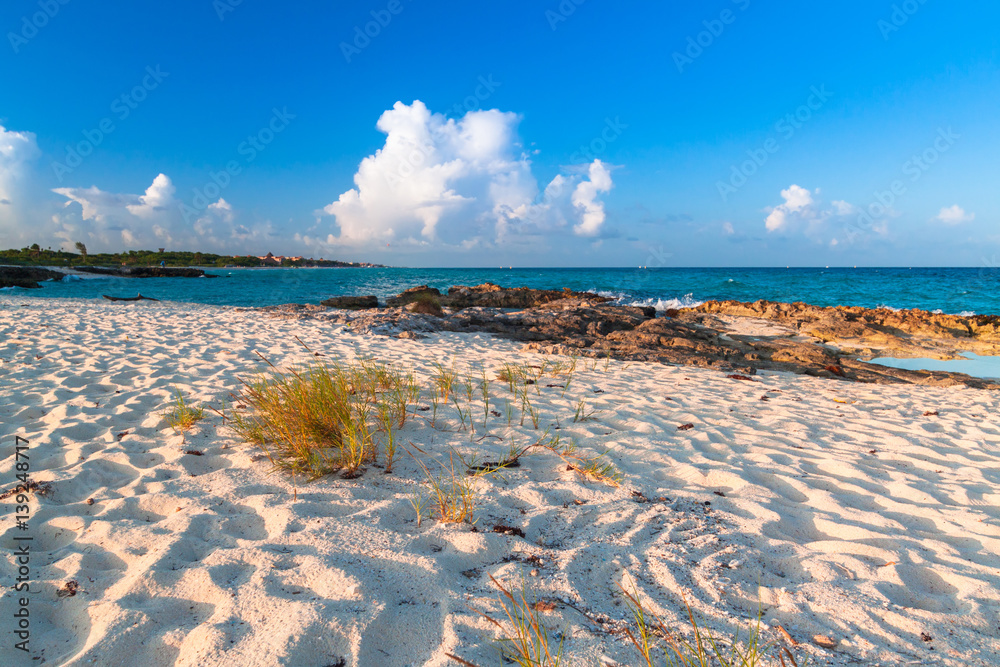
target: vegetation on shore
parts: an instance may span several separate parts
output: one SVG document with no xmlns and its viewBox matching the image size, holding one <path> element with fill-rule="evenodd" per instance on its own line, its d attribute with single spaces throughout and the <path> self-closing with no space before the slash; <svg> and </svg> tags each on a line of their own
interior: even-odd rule
<svg viewBox="0 0 1000 667">
<path fill-rule="evenodd" d="M 187 267 L 191 266 L 208 267 L 259 267 L 272 265 L 255 256 L 236 256 L 197 252 L 183 251 L 133 250 L 117 253 L 88 253 L 83 243 L 77 243 L 75 253 L 51 248 L 42 248 L 37 244 L 19 249 L 0 250 L 0 263 L 24 266 L 42 266 L 63 267 L 86 266 L 159 266 L 161 262 L 170 267 Z M 382 265 L 359 262 L 345 262 L 336 260 L 296 259 L 284 258 L 281 267 L 324 267 L 339 268 L 362 267 L 378 267 Z"/>
<path fill-rule="evenodd" d="M 421 487 L 410 498 L 418 528 L 426 518 L 443 523 L 476 526 L 481 503 L 491 483 L 506 482 L 511 469 L 521 467 L 523 459 L 553 457 L 565 469 L 593 482 L 616 488 L 625 481 L 622 472 L 608 459 L 608 452 L 582 453 L 572 440 L 567 444 L 550 432 L 562 423 L 599 421 L 598 411 L 588 410 L 585 401 L 565 403 L 566 414 L 540 414 L 536 401 L 546 388 L 561 404 L 579 366 L 577 357 L 567 361 L 543 361 L 538 365 L 505 363 L 489 372 L 484 365 L 475 376 L 463 376 L 439 362 L 428 378 L 421 378 L 368 357 L 349 362 L 313 360 L 287 370 L 274 367 L 244 382 L 225 418 L 241 438 L 261 448 L 277 469 L 314 479 L 334 472 L 347 479 L 361 477 L 370 465 L 392 474 L 395 461 L 411 460 Z M 766 641 L 760 615 L 750 621 L 749 633 L 720 637 L 699 625 L 691 608 L 687 607 L 687 627 L 671 627 L 641 598 L 635 587 L 619 583 L 621 602 L 632 618 L 623 621 L 623 639 L 635 650 L 637 667 L 803 667 L 806 663 L 778 638 Z M 523 579 L 519 590 L 490 577 L 499 592 L 499 619 L 478 611 L 493 628 L 503 661 L 526 667 L 560 667 L 566 635 L 549 625 L 546 615 L 562 606 L 553 598 L 540 599 Z M 404 428 L 416 422 L 440 432 L 469 433 L 470 446 L 449 447 L 444 453 L 403 438 Z M 448 656 L 455 664 L 483 667 L 449 652 Z M 307 349 L 314 358 L 322 355 Z"/>
</svg>

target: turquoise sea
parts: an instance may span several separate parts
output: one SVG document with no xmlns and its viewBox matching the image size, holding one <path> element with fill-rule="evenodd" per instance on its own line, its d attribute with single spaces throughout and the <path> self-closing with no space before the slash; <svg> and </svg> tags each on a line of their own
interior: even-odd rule
<svg viewBox="0 0 1000 667">
<path fill-rule="evenodd" d="M 288 303 L 316 303 L 330 296 L 375 294 L 381 299 L 422 283 L 444 290 L 456 284 L 474 285 L 489 281 L 505 286 L 525 286 L 537 288 L 588 290 L 615 297 L 623 303 L 653 305 L 660 310 L 715 299 L 801 301 L 820 306 L 849 305 L 869 307 L 916 308 L 958 314 L 1000 314 L 1000 267 L 978 268 L 696 268 L 420 269 L 401 268 L 369 269 L 207 269 L 220 278 L 131 279 L 97 276 L 47 283 L 39 290 L 11 289 L 4 293 L 36 297 L 67 297 L 100 299 L 102 295 L 133 296 L 138 292 L 157 299 L 233 306 L 261 306 Z"/>
</svg>

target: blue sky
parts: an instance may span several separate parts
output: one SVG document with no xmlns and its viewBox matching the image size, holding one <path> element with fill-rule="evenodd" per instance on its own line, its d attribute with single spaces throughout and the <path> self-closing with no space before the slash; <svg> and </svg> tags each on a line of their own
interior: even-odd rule
<svg viewBox="0 0 1000 667">
<path fill-rule="evenodd" d="M 575 266 L 996 265 L 1000 256 L 997 156 L 1000 152 L 999 8 L 996 4 L 910 0 L 906 2 L 766 3 L 755 0 L 680 2 L 423 2 L 416 0 L 278 5 L 252 0 L 182 0 L 172 3 L 88 3 L 81 0 L 10 0 L 0 12 L 0 246 L 86 244 L 93 251 L 143 247 L 318 256 L 416 266 Z"/>
</svg>

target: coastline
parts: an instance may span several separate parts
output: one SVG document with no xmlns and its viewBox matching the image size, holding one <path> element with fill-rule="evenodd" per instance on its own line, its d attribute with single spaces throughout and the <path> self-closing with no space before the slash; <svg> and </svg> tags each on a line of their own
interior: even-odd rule
<svg viewBox="0 0 1000 667">
<path fill-rule="evenodd" d="M 314 359 L 293 337 L 332 360 L 366 355 L 401 366 L 426 381 L 437 360 L 473 377 L 509 362 L 539 365 L 555 359 L 485 333 L 426 332 L 420 340 L 365 334 L 326 320 L 261 317 L 261 311 L 165 302 L 119 306 L 83 300 L 25 299 L 0 294 L 3 443 L 20 434 L 33 444 L 32 476 L 49 491 L 30 500 L 40 587 L 33 593 L 36 639 L 50 661 L 124 660 L 146 664 L 265 665 L 345 658 L 348 664 L 449 664 L 448 652 L 481 665 L 497 661 L 491 626 L 473 610 L 496 615 L 496 593 L 487 574 L 517 586 L 523 577 L 553 608 L 545 618 L 565 636 L 569 663 L 609 659 L 627 663 L 635 658 L 618 633 L 628 617 L 615 583 L 632 584 L 671 625 L 683 626 L 682 591 L 705 626 L 723 634 L 746 624 L 761 605 L 767 639 L 780 639 L 779 624 L 820 664 L 894 664 L 916 660 L 945 665 L 988 665 L 1000 651 L 993 612 L 1000 599 L 1000 517 L 995 472 L 1000 466 L 1000 393 L 967 387 L 853 383 L 761 370 L 751 382 L 735 381 L 716 369 L 613 360 L 583 360 L 569 387 L 540 385 L 537 402 L 544 423 L 588 451 L 604 451 L 625 477 L 618 488 L 583 479 L 550 456 L 532 457 L 500 479 L 477 481 L 476 529 L 426 520 L 418 528 L 410 500 L 426 483 L 414 463 L 402 459 L 392 476 L 372 466 L 357 480 L 328 476 L 309 484 L 274 472 L 260 450 L 241 442 L 214 412 L 182 435 L 161 419 L 176 386 L 195 404 L 217 407 L 263 364 L 255 350 L 279 367 Z M 534 429 L 487 415 L 487 431 L 472 434 L 413 423 L 402 434 L 446 459 L 449 451 L 495 456 L 500 449 L 489 436 L 535 438 Z M 583 399 L 594 420 L 573 422 L 574 407 Z M 836 639 L 833 651 L 812 644 L 814 634 Z M 81 592 L 64 598 L 55 593 L 73 579 Z M 13 460 L 6 457 L 0 475 L 14 484 Z M 525 537 L 492 532 L 497 525 L 518 527 Z M 1 528 L 8 544 L 15 528 L 7 514 Z M 0 652 L 5 665 L 18 659 L 6 645 Z M 2 563 L 6 577 L 14 565 L 8 552 Z"/>
</svg>

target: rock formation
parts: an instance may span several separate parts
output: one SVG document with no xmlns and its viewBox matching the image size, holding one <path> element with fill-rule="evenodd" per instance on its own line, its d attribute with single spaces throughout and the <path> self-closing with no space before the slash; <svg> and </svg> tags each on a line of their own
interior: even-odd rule
<svg viewBox="0 0 1000 667">
<path fill-rule="evenodd" d="M 331 308 L 354 310 L 370 309 L 379 307 L 378 298 L 372 294 L 365 296 L 338 296 L 332 297 L 321 302 L 321 305 Z"/>
<path fill-rule="evenodd" d="M 759 371 L 783 371 L 849 381 L 946 385 L 963 384 L 973 387 L 1000 389 L 999 383 L 956 373 L 900 370 L 862 361 L 876 356 L 956 358 L 961 350 L 1000 356 L 1000 318 L 993 316 L 960 317 L 918 311 L 854 308 L 824 308 L 798 303 L 790 304 L 766 302 L 710 302 L 693 309 L 675 310 L 657 318 L 654 309 L 618 305 L 594 294 L 552 290 L 506 289 L 488 284 L 475 287 L 454 287 L 445 295 L 424 285 L 387 300 L 394 307 L 356 312 L 329 311 L 317 306 L 281 306 L 265 309 L 276 317 L 322 317 L 350 327 L 351 331 L 413 338 L 437 331 L 484 332 L 526 343 L 526 347 L 539 352 L 659 362 L 714 368 L 733 377 L 750 379 Z M 405 306 L 431 300 L 444 307 L 439 316 L 424 314 Z"/>
<path fill-rule="evenodd" d="M 51 280 L 59 281 L 66 275 L 61 272 L 43 268 L 14 266 L 0 266 L 0 288 L 12 287 L 31 288 L 40 288 L 39 282 Z"/>
</svg>

